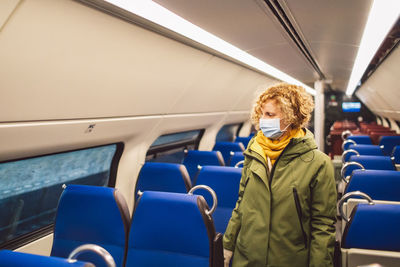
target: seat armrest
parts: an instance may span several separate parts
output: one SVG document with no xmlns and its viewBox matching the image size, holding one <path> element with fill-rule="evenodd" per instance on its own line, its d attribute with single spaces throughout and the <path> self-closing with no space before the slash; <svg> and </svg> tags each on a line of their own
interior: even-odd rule
<svg viewBox="0 0 400 267">
<path fill-rule="evenodd" d="M 222 240 L 223 236 L 221 233 L 217 233 L 214 238 L 213 243 L 213 252 L 212 263 L 212 267 L 223 267 L 224 265 L 223 247 L 223 243 Z"/>
</svg>

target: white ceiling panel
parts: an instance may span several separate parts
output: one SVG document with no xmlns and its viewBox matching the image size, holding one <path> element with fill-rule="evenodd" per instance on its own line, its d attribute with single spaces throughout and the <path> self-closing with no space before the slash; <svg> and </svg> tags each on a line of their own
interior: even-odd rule
<svg viewBox="0 0 400 267">
<path fill-rule="evenodd" d="M 154 0 L 156 2 L 194 24 L 244 50 L 271 65 L 283 71 L 306 84 L 312 84 L 319 77 L 318 73 L 310 64 L 273 15 L 263 0 L 217 0 Z M 344 91 L 346 87 L 357 52 L 359 44 L 372 2 L 372 0 L 337 0 L 333 1 L 327 0 L 277 0 L 308 48 L 310 53 L 326 78 L 332 80 L 332 88 Z"/>
</svg>

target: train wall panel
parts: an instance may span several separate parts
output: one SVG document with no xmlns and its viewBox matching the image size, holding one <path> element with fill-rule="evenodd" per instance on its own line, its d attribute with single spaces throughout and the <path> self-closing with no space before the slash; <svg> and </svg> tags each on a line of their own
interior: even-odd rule
<svg viewBox="0 0 400 267">
<path fill-rule="evenodd" d="M 276 82 L 270 78 L 236 64 L 183 44 L 74 1 L 60 1 L 39 0 L 35 1 L 22 1 L 14 11 L 0 33 L 0 121 L 5 122 L 113 117 L 184 113 L 210 112 L 236 110 L 247 110 L 255 87 Z"/>
<path fill-rule="evenodd" d="M 373 112 L 379 115 L 396 120 L 400 120 L 400 101 L 399 103 L 400 95 L 400 87 L 399 85 L 400 69 L 397 64 L 400 60 L 400 50 L 397 46 L 386 59 L 381 63 L 379 67 L 359 89 L 356 94 Z"/>
</svg>

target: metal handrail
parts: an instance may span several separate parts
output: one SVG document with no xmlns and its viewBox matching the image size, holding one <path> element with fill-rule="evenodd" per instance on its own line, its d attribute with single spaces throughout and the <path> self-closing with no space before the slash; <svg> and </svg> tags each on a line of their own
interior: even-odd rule
<svg viewBox="0 0 400 267">
<path fill-rule="evenodd" d="M 342 153 L 342 163 L 344 164 L 346 163 L 345 158 L 348 153 L 354 153 L 358 156 L 360 156 L 359 152 L 353 149 L 349 149 L 345 151 Z"/>
<path fill-rule="evenodd" d="M 342 208 L 345 201 L 349 198 L 353 196 L 359 196 L 367 200 L 370 205 L 374 205 L 375 204 L 371 197 L 364 193 L 360 191 L 353 191 L 355 192 L 350 192 L 344 195 L 340 200 L 338 204 L 338 208 L 342 218 L 347 222 L 349 222 L 349 218 L 345 215 Z"/>
<path fill-rule="evenodd" d="M 352 136 L 352 134 L 350 130 L 346 130 L 341 133 L 341 137 L 343 141 L 347 139 L 348 136 Z M 347 136 L 345 138 L 345 135 L 349 135 Z"/>
<path fill-rule="evenodd" d="M 74 249 L 69 255 L 67 260 L 70 262 L 77 260 L 77 258 L 81 253 L 89 251 L 93 252 L 97 254 L 103 258 L 105 262 L 108 267 L 116 267 L 116 264 L 113 258 L 109 252 L 100 246 L 93 244 L 84 244 Z"/>
<path fill-rule="evenodd" d="M 357 162 L 348 162 L 344 164 L 341 170 L 341 178 L 347 183 L 349 183 L 350 177 L 350 175 L 346 177 L 344 177 L 345 171 L 348 167 L 354 165 L 360 167 L 361 167 L 362 170 L 365 170 L 364 166 L 361 163 Z"/>
<path fill-rule="evenodd" d="M 239 166 L 244 164 L 244 160 L 240 160 L 242 161 L 237 162 L 234 167 L 237 168 L 239 168 Z"/>
<path fill-rule="evenodd" d="M 215 210 L 217 206 L 218 202 L 217 200 L 217 196 L 215 192 L 211 187 L 204 185 L 197 185 L 193 187 L 192 187 L 188 193 L 189 195 L 193 195 L 193 192 L 197 190 L 198 189 L 204 189 L 208 191 L 211 195 L 213 199 L 213 205 L 210 210 L 206 211 L 206 214 L 210 216 Z"/>
<path fill-rule="evenodd" d="M 350 139 L 345 140 L 342 144 L 342 150 L 345 151 L 345 145 L 348 143 L 353 143 L 351 144 L 357 145 L 357 144 L 354 140 Z"/>
</svg>

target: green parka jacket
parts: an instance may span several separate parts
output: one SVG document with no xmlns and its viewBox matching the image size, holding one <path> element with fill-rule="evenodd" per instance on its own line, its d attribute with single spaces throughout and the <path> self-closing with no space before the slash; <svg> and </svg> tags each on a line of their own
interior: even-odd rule
<svg viewBox="0 0 400 267">
<path fill-rule="evenodd" d="M 273 166 L 272 171 L 268 169 L 264 157 L 252 149 L 255 138 L 251 140 L 246 151 L 244 152 L 245 158 L 239 190 L 239 197 L 223 238 L 224 248 L 234 252 L 232 266 L 237 267 L 249 266 L 253 267 L 264 266 L 272 267 L 305 266 L 316 267 L 333 266 L 333 256 L 335 239 L 336 189 L 333 168 L 329 157 L 317 149 L 312 133 L 306 129 L 306 136 L 299 138 L 292 138 Z"/>
</svg>

